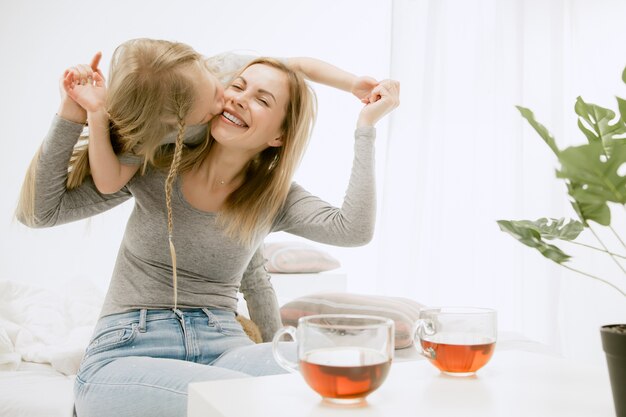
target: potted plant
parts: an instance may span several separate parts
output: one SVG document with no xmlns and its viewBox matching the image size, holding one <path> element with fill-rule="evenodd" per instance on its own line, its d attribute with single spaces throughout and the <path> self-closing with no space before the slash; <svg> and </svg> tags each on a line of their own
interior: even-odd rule
<svg viewBox="0 0 626 417">
<path fill-rule="evenodd" d="M 575 106 L 579 128 L 587 139 L 588 144 L 559 149 L 554 138 L 543 125 L 536 121 L 533 113 L 529 109 L 517 106 L 521 114 L 540 136 L 557 157 L 560 165 L 555 176 L 565 181 L 571 204 L 578 219 L 552 219 L 542 218 L 534 221 L 524 220 L 498 220 L 499 228 L 525 245 L 536 249 L 545 257 L 570 270 L 608 285 L 626 297 L 626 291 L 617 284 L 594 274 L 573 267 L 568 264 L 571 257 L 550 241 L 566 241 L 583 247 L 587 250 L 603 253 L 626 277 L 626 243 L 612 225 L 612 211 L 622 215 L 626 209 L 626 100 L 616 97 L 620 114 L 618 118 L 612 110 L 588 103 L 578 96 Z M 603 348 L 606 355 L 617 416 L 626 416 L 626 323 L 602 326 L 600 330 Z M 600 228 L 604 229 L 618 241 L 619 249 L 611 250 L 598 232 Z M 592 245 L 581 242 L 580 235 L 586 229 L 597 243 Z M 626 84 L 626 68 L 622 74 L 622 79 Z"/>
</svg>

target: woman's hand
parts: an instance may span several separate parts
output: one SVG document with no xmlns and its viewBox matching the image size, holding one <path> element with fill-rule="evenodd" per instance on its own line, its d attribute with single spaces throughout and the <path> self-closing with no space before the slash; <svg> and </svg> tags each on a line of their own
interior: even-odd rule
<svg viewBox="0 0 626 417">
<path fill-rule="evenodd" d="M 368 98 L 368 102 L 362 110 L 357 121 L 357 127 L 368 126 L 373 126 L 384 116 L 396 108 L 399 104 L 400 82 L 393 80 L 383 80 L 372 90 Z"/>
<path fill-rule="evenodd" d="M 366 104 L 370 102 L 370 97 L 372 92 L 375 87 L 379 84 L 377 80 L 371 77 L 365 76 L 355 77 L 351 87 L 351 91 L 361 102 Z"/>
<path fill-rule="evenodd" d="M 79 91 L 76 86 L 82 86 L 97 84 L 96 77 L 96 73 L 101 84 L 99 88 L 104 89 L 104 78 L 99 68 L 99 62 L 102 56 L 101 52 L 97 52 L 89 65 L 78 65 L 67 69 L 62 76 L 60 80 L 60 86 L 61 104 L 59 108 L 58 115 L 63 118 L 78 123 L 85 123 L 87 118 L 87 106 L 93 107 L 96 103 L 93 96 L 88 99 L 85 96 L 86 91 Z M 84 96 L 84 100 L 76 100 Z"/>
</svg>

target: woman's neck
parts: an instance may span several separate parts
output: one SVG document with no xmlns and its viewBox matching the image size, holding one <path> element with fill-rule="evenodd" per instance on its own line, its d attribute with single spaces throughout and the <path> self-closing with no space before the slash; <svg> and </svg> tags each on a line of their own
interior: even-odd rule
<svg viewBox="0 0 626 417">
<path fill-rule="evenodd" d="M 215 141 L 198 170 L 197 174 L 210 190 L 221 189 L 225 188 L 234 189 L 238 188 L 244 177 L 246 167 L 250 161 L 249 157 L 239 152 L 233 152 L 225 148 Z"/>
</svg>

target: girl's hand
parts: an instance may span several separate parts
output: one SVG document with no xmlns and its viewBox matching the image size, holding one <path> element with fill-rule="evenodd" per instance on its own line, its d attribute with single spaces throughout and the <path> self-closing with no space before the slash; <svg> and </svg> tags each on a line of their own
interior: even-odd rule
<svg viewBox="0 0 626 417">
<path fill-rule="evenodd" d="M 351 91 L 362 103 L 366 104 L 370 102 L 370 97 L 373 89 L 378 85 L 378 81 L 372 77 L 364 76 L 359 76 L 361 77 L 356 77 L 352 85 Z"/>
<path fill-rule="evenodd" d="M 78 75 L 72 71 L 67 74 L 63 82 L 64 89 L 73 100 L 89 113 L 96 113 L 105 109 L 106 99 L 106 88 L 104 79 L 100 72 L 92 72 L 82 73 Z"/>
<path fill-rule="evenodd" d="M 93 74 L 97 73 L 101 76 L 103 75 L 98 67 L 102 54 L 100 51 L 94 55 L 89 66 L 85 65 L 81 65 L 69 68 L 65 71 L 60 79 L 59 87 L 61 98 L 61 103 L 57 113 L 61 117 L 77 123 L 85 123 L 87 118 L 86 110 L 70 96 L 69 92 L 72 82 L 67 83 L 68 78 L 74 80 L 78 83 L 84 79 L 86 83 L 90 75 L 93 81 Z"/>
<path fill-rule="evenodd" d="M 357 127 L 366 126 L 373 126 L 384 116 L 396 108 L 399 104 L 400 83 L 398 81 L 390 80 L 384 80 L 379 83 L 371 92 L 368 98 L 369 101 L 362 110 L 357 121 Z"/>
</svg>

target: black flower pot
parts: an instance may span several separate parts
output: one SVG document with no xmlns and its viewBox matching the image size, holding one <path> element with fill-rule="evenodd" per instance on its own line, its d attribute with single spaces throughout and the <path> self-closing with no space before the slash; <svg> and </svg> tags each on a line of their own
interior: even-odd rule
<svg viewBox="0 0 626 417">
<path fill-rule="evenodd" d="M 613 325 L 601 326 L 601 335 L 602 343 L 606 356 L 615 408 L 617 417 L 626 417 L 626 324 L 617 324 Z"/>
</svg>

